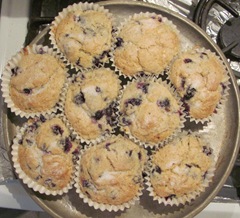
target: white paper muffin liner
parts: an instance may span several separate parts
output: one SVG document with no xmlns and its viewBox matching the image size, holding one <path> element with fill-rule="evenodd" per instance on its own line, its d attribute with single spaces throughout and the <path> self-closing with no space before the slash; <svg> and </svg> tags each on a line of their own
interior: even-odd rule
<svg viewBox="0 0 240 218">
<path fill-rule="evenodd" d="M 63 109 L 63 113 L 64 115 L 63 120 L 66 125 L 70 130 L 76 137 L 81 143 L 85 143 L 89 145 L 90 143 L 95 144 L 99 143 L 103 141 L 108 137 L 114 134 L 117 127 L 117 121 L 115 122 L 113 126 L 111 126 L 111 130 L 108 132 L 109 131 L 104 131 L 97 137 L 93 139 L 86 139 L 85 137 L 81 136 L 81 134 L 77 132 L 68 119 L 65 113 L 65 104 L 67 96 L 67 91 L 66 89 L 65 94 L 61 102 L 61 106 Z M 84 76 L 85 74 L 90 73 L 92 72 L 90 71 L 96 70 L 95 68 L 91 68 L 91 69 L 84 70 L 80 70 L 77 74 L 72 75 L 72 77 L 69 77 L 67 83 L 69 84 L 65 85 L 69 88 L 70 84 L 78 77 Z M 118 107 L 117 107 L 120 96 L 120 92 L 122 88 L 120 84 L 121 82 L 121 81 L 118 77 L 119 83 L 119 92 L 117 97 L 112 102 L 113 105 L 116 112 L 113 112 L 117 117 L 118 115 L 117 111 Z M 106 69 L 110 69 L 114 74 L 114 71 L 109 68 Z"/>
<path fill-rule="evenodd" d="M 119 25 L 116 33 L 115 36 L 114 46 L 111 51 L 110 59 L 117 72 L 125 78 L 135 78 L 135 79 L 143 74 L 145 74 L 153 76 L 158 76 L 164 74 L 165 70 L 167 70 L 169 67 L 171 63 L 171 60 L 169 63 L 161 72 L 157 73 L 152 73 L 144 70 L 134 75 L 128 75 L 124 74 L 120 68 L 115 65 L 115 56 L 114 54 L 116 45 L 118 42 L 118 36 L 120 33 L 122 29 L 128 22 L 132 20 L 136 20 L 142 18 L 148 18 L 155 17 L 162 20 L 162 22 L 172 27 L 172 29 L 177 35 L 179 39 L 180 44 L 180 48 L 179 52 L 181 51 L 183 46 L 184 46 L 184 43 L 181 36 L 180 32 L 177 28 L 177 27 L 172 21 L 165 17 L 160 14 L 153 13 L 147 12 L 139 12 L 141 13 L 136 13 L 132 15 L 127 18 Z M 154 58 L 153 56 L 153 60 L 154 62 Z"/>
<path fill-rule="evenodd" d="M 43 194 L 55 196 L 58 195 L 62 195 L 66 193 L 71 189 L 73 188 L 75 171 L 75 167 L 73 164 L 73 171 L 71 176 L 71 180 L 69 182 L 65 187 L 60 190 L 50 190 L 35 181 L 24 172 L 21 167 L 19 162 L 18 161 L 18 150 L 20 145 L 19 143 L 22 139 L 23 133 L 24 135 L 26 128 L 27 130 L 28 123 L 26 122 L 21 128 L 19 127 L 16 129 L 17 133 L 13 141 L 11 154 L 12 156 L 13 166 L 18 176 L 18 178 L 22 180 L 22 182 L 32 189 L 36 192 Z M 50 114 L 52 115 L 47 115 L 43 117 L 47 120 L 57 117 L 61 119 L 61 116 L 57 116 L 54 114 Z M 36 118 L 31 118 L 37 120 L 40 122 L 41 118 L 40 118 L 34 117 Z"/>
<path fill-rule="evenodd" d="M 122 90 L 121 91 L 118 107 L 118 112 L 117 110 L 118 116 L 118 122 L 120 129 L 125 135 L 136 143 L 143 147 L 147 149 L 148 148 L 155 149 L 159 147 L 162 147 L 167 143 L 172 140 L 175 136 L 179 134 L 185 126 L 184 124 L 186 120 L 183 111 L 182 103 L 180 99 L 174 90 L 167 81 L 163 81 L 161 78 L 157 78 L 154 76 L 144 76 L 142 77 L 138 77 L 138 79 L 132 79 L 125 85 L 124 85 Z M 120 104 L 122 97 L 127 86 L 135 82 L 149 82 L 149 83 L 153 82 L 158 83 L 162 85 L 169 90 L 169 91 L 173 96 L 177 102 L 179 106 L 180 123 L 179 125 L 172 134 L 163 140 L 158 143 L 145 142 L 139 139 L 132 134 L 130 129 L 126 128 L 122 125 L 121 124 L 120 118 L 122 117 L 121 115 Z"/>
<path fill-rule="evenodd" d="M 54 107 L 45 111 L 37 112 L 26 112 L 15 106 L 15 105 L 11 98 L 9 91 L 9 85 L 11 80 L 12 74 L 11 70 L 16 67 L 17 67 L 20 60 L 21 60 L 22 56 L 24 53 L 31 54 L 48 54 L 54 57 L 62 64 L 57 53 L 53 51 L 53 49 L 46 46 L 33 44 L 32 46 L 28 46 L 22 49 L 11 58 L 7 63 L 3 72 L 2 77 L 1 89 L 3 94 L 4 101 L 7 105 L 7 107 L 11 109 L 11 111 L 22 118 L 24 117 L 27 118 L 54 113 L 58 110 L 62 110 L 60 106 L 59 105 L 61 102 L 62 97 L 64 94 L 65 87 L 67 78 L 65 78 L 65 82 L 63 85 L 58 101 Z M 66 73 L 67 76 L 67 69 L 65 69 Z"/>
<path fill-rule="evenodd" d="M 85 147 L 85 148 L 80 151 L 80 157 L 78 161 L 77 161 L 75 173 L 75 181 L 74 185 L 76 189 L 76 191 L 79 195 L 80 198 L 83 199 L 83 202 L 88 204 L 89 206 L 95 208 L 93 209 L 98 209 L 102 211 L 107 211 L 112 212 L 123 211 L 128 208 L 129 208 L 135 204 L 136 202 L 140 200 L 140 196 L 142 196 L 143 195 L 144 185 L 142 184 L 139 189 L 138 192 L 134 198 L 129 201 L 119 205 L 112 205 L 103 203 L 99 203 L 92 200 L 85 194 L 82 192 L 79 184 L 80 178 L 80 167 L 81 157 L 84 153 L 88 151 L 88 149 L 92 147 L 97 145 L 92 143 L 86 146 Z M 112 136 L 108 136 L 110 137 L 105 138 L 106 141 L 108 139 Z M 142 182 L 144 183 L 144 178 L 142 178 Z M 147 166 L 147 162 L 146 165 L 144 168 L 148 167 Z M 143 169 L 143 171 L 144 173 L 146 169 Z"/>
<path fill-rule="evenodd" d="M 114 41 L 115 27 L 116 26 L 115 21 L 113 18 L 113 16 L 109 11 L 109 10 L 104 8 L 104 7 L 99 5 L 95 3 L 91 3 L 85 2 L 84 3 L 80 2 L 78 4 L 76 3 L 70 5 L 62 10 L 54 19 L 50 27 L 50 33 L 49 31 L 50 36 L 49 38 L 53 47 L 57 52 L 66 65 L 73 69 L 81 70 L 82 69 L 88 69 L 83 67 L 82 67 L 70 62 L 67 57 L 59 48 L 55 39 L 55 31 L 60 22 L 66 17 L 68 13 L 74 11 L 79 10 L 83 11 L 92 10 L 105 13 L 110 20 L 111 20 L 113 25 L 112 30 L 112 40 L 111 45 Z M 106 58 L 108 59 L 102 63 L 99 64 L 99 67 L 102 67 L 105 63 L 109 63 L 110 62 L 110 58 Z M 111 46 L 110 48 L 109 46 L 109 56 L 110 54 Z M 91 67 L 94 68 L 94 66 Z"/>
<path fill-rule="evenodd" d="M 202 193 L 204 192 L 206 188 L 208 188 L 210 183 L 211 183 L 214 176 L 215 170 L 216 170 L 214 158 L 215 154 L 213 152 L 211 155 L 212 164 L 211 165 L 207 172 L 206 176 L 201 186 L 198 187 L 198 189 L 192 192 L 186 194 L 182 196 L 168 197 L 170 198 L 161 197 L 156 194 L 153 187 L 151 183 L 151 178 L 150 176 L 152 168 L 152 157 L 158 150 L 158 149 L 154 151 L 153 151 L 152 155 L 149 157 L 148 168 L 146 172 L 145 184 L 147 185 L 147 191 L 149 192 L 149 196 L 151 196 L 152 197 L 155 202 L 156 200 L 159 204 L 163 204 L 166 206 L 171 205 L 169 206 L 174 206 L 184 205 L 193 201 Z M 184 131 L 178 134 L 178 135 L 175 139 L 176 141 L 179 137 L 183 137 L 189 135 L 200 137 L 204 144 L 211 148 L 212 148 L 210 144 L 206 141 L 206 138 L 202 137 L 202 135 L 197 132 L 193 132 L 191 130 L 185 131 Z"/>
<path fill-rule="evenodd" d="M 227 100 L 227 97 L 229 93 L 230 85 L 230 77 L 227 68 L 224 63 L 216 53 L 211 51 L 210 50 L 203 47 L 199 47 L 199 46 L 192 48 L 188 48 L 188 50 L 195 49 L 196 51 L 214 54 L 217 59 L 219 63 L 219 65 L 222 65 L 225 70 L 224 73 L 222 81 L 219 85 L 220 86 L 222 90 L 221 93 L 222 95 L 218 103 L 217 104 L 215 109 L 213 113 L 207 117 L 201 119 L 192 117 L 189 112 L 183 112 L 186 113 L 186 118 L 191 121 L 189 122 L 194 122 L 197 124 L 202 124 L 210 122 L 213 118 L 213 115 L 214 117 L 216 113 L 217 115 L 222 109 Z M 167 79 L 171 82 L 171 81 L 168 73 Z M 171 71 L 171 69 L 168 70 Z M 187 105 L 187 100 L 186 103 Z M 184 102 L 183 105 L 185 104 Z M 184 52 L 186 52 L 185 50 Z M 179 55 L 181 55 L 180 53 Z M 176 92 L 177 94 L 177 91 Z"/>
</svg>

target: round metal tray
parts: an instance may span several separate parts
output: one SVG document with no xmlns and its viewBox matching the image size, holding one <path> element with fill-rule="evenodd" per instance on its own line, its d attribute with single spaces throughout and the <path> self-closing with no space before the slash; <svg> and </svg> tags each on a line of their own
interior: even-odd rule
<svg viewBox="0 0 240 218">
<path fill-rule="evenodd" d="M 147 3 L 131 1 L 106 1 L 98 3 L 109 10 L 115 17 L 119 23 L 131 14 L 142 12 L 154 12 L 163 15 L 173 22 L 179 29 L 186 46 L 197 45 L 202 46 L 215 52 L 219 55 L 225 64 L 229 72 L 231 84 L 227 100 L 220 113 L 218 113 L 210 124 L 204 126 L 195 125 L 189 122 L 188 127 L 194 130 L 197 130 L 208 136 L 214 149 L 216 157 L 216 171 L 213 181 L 206 191 L 189 204 L 177 206 L 168 206 L 160 205 L 149 196 L 146 190 L 138 203 L 130 208 L 120 212 L 103 212 L 94 209 L 83 202 L 79 197 L 74 188 L 67 194 L 58 197 L 42 195 L 28 188 L 26 185 L 22 184 L 34 201 L 48 213 L 55 217 L 146 217 L 160 217 L 165 216 L 170 217 L 192 217 L 201 211 L 204 207 L 208 205 L 222 187 L 230 173 L 237 156 L 239 147 L 239 93 L 235 78 L 224 55 L 218 47 L 207 34 L 192 22 L 179 15 L 165 8 Z M 22 124 L 23 120 L 16 116 L 7 109 L 5 103 L 1 112 L 1 129 L 3 132 L 3 140 L 10 153 L 12 140 L 15 135 L 16 127 Z M 32 43 L 43 44 L 48 44 L 47 39 L 48 27 L 34 39 Z"/>
</svg>

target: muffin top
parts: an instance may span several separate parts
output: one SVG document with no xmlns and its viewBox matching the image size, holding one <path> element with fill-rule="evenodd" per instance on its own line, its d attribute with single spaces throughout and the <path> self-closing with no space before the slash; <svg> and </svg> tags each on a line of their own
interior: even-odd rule
<svg viewBox="0 0 240 218">
<path fill-rule="evenodd" d="M 59 100 L 62 89 L 64 85 L 66 75 L 64 66 L 57 59 L 50 55 L 45 53 L 43 54 L 29 54 L 28 52 L 24 52 L 17 66 L 11 70 L 12 74 L 10 81 L 9 88 L 9 94 L 16 108 L 18 108 L 22 111 L 29 113 L 45 112 L 46 111 L 53 108 Z"/>
<path fill-rule="evenodd" d="M 76 10 L 70 12 L 52 29 L 57 45 L 62 53 L 66 56 L 69 61 L 76 66 L 87 68 L 93 67 L 106 59 L 111 47 L 112 37 L 112 22 L 108 15 L 104 12 L 97 11 L 91 10 Z"/>
<path fill-rule="evenodd" d="M 180 48 L 180 42 L 177 31 L 173 25 L 165 18 L 160 15 L 144 16 L 144 13 L 139 16 L 134 17 L 124 24 L 117 37 L 116 48 L 114 52 L 115 64 L 121 71 L 124 75 L 129 76 L 133 76 L 142 71 L 146 73 L 153 74 L 159 74 L 168 66 L 175 55 L 179 52 Z"/>
<path fill-rule="evenodd" d="M 202 187 L 203 183 L 206 178 L 207 173 L 212 164 L 213 159 L 212 154 L 212 149 L 206 145 L 206 144 L 203 140 L 196 136 L 188 135 L 177 138 L 172 142 L 161 148 L 152 156 L 152 170 L 150 173 L 150 181 L 156 195 L 160 197 L 169 198 L 179 197 L 198 191 L 200 187 Z"/>
<path fill-rule="evenodd" d="M 77 75 L 70 85 L 68 90 L 65 105 L 65 113 L 68 120 L 76 132 L 84 139 L 88 140 L 95 139 L 107 132 L 110 132 L 115 124 L 116 120 L 115 108 L 113 102 L 117 98 L 120 88 L 120 81 L 117 76 L 112 70 L 105 68 L 99 68 L 87 72 L 87 73 Z"/>
<path fill-rule="evenodd" d="M 166 86 L 156 81 L 136 81 L 129 83 L 123 91 L 122 97 L 120 101 L 120 123 L 126 132 L 129 133 L 141 141 L 152 144 L 156 144 L 160 143 L 175 132 L 179 127 L 180 129 L 181 120 L 180 118 L 181 114 L 180 112 L 181 106 Z"/>
<path fill-rule="evenodd" d="M 185 102 L 189 111 L 190 116 L 197 119 L 201 119 L 206 118 L 211 115 L 214 111 L 222 95 L 222 89 L 223 91 L 222 83 L 226 77 L 225 68 L 216 55 L 208 50 L 202 50 L 193 48 L 181 54 L 174 62 L 171 68 L 169 77 L 178 92 Z"/>
<path fill-rule="evenodd" d="M 80 173 L 78 181 L 81 191 L 94 202 L 113 205 L 119 205 L 129 201 L 136 197 L 143 184 L 142 173 L 147 157 L 145 150 L 129 140 L 121 136 L 115 136 L 93 147 L 92 147 L 85 151 L 80 160 Z"/>
<path fill-rule="evenodd" d="M 19 142 L 18 155 L 18 161 L 20 164 L 21 168 L 25 173 L 29 177 L 37 183 L 52 191 L 57 190 L 61 190 L 69 185 L 72 181 L 72 177 L 74 170 L 74 163 L 73 163 L 75 155 L 78 153 L 78 148 L 76 144 L 71 140 L 69 131 L 64 124 L 59 118 L 54 118 L 47 120 L 41 118 L 42 121 L 38 120 L 29 120 L 27 127 L 23 133 L 22 138 Z"/>
</svg>

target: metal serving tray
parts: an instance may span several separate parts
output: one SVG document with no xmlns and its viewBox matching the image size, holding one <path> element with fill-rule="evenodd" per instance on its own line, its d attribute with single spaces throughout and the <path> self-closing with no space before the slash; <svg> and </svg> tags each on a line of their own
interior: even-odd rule
<svg viewBox="0 0 240 218">
<path fill-rule="evenodd" d="M 105 1 L 98 3 L 106 7 L 115 17 L 118 23 L 122 21 L 131 14 L 142 12 L 154 12 L 163 15 L 173 22 L 179 29 L 186 46 L 197 45 L 202 46 L 215 52 L 219 55 L 225 64 L 230 76 L 230 88 L 227 100 L 222 109 L 216 115 L 212 122 L 206 125 L 197 125 L 188 121 L 187 127 L 195 131 L 200 131 L 203 135 L 207 135 L 214 149 L 216 157 L 216 171 L 213 181 L 206 191 L 189 204 L 177 206 L 165 206 L 154 201 L 148 195 L 148 191 L 145 191 L 139 202 L 130 208 L 120 212 L 102 212 L 91 207 L 84 203 L 79 197 L 74 188 L 69 193 L 62 196 L 48 196 L 35 192 L 27 187 L 26 185 L 22 184 L 34 201 L 48 213 L 55 217 L 123 217 L 171 217 L 192 217 L 198 213 L 207 206 L 220 190 L 228 177 L 231 171 L 237 156 L 239 147 L 239 93 L 235 78 L 224 55 L 218 47 L 206 33 L 191 21 L 172 11 L 162 7 L 147 3 L 132 1 Z M 25 120 L 21 119 L 9 111 L 3 103 L 1 98 L 2 108 L 0 119 L 0 131 L 3 137 L 3 141 L 10 155 L 11 149 L 11 143 L 16 131 L 16 127 L 21 125 Z M 48 33 L 49 28 L 45 28 L 31 43 L 44 44 L 49 44 Z"/>
</svg>

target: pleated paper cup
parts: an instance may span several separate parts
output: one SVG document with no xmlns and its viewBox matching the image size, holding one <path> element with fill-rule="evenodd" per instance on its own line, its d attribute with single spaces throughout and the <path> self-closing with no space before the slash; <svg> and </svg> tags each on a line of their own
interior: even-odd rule
<svg viewBox="0 0 240 218">
<path fill-rule="evenodd" d="M 113 37 L 115 33 L 115 21 L 112 14 L 108 10 L 101 6 L 95 3 L 90 3 L 86 2 L 84 3 L 80 2 L 77 4 L 69 5 L 68 7 L 63 9 L 55 18 L 51 25 L 50 30 L 50 40 L 53 47 L 60 55 L 66 65 L 71 68 L 82 69 L 87 69 L 99 67 L 103 66 L 105 63 L 109 63 L 110 59 L 110 52 L 113 42 Z M 79 12 L 87 14 L 92 11 L 95 12 L 99 12 L 105 15 L 108 20 L 111 24 L 109 31 L 109 35 L 105 35 L 104 39 L 110 39 L 103 44 L 102 39 L 98 40 L 98 32 L 94 32 L 91 26 L 84 26 L 87 22 L 83 21 L 82 32 L 77 33 L 71 32 L 74 29 L 79 27 L 74 26 L 74 20 L 78 19 L 77 22 L 81 22 L 81 16 L 76 15 Z M 59 26 L 73 13 L 73 22 L 69 21 L 64 26 L 62 30 L 59 30 Z M 94 39 L 90 42 L 85 42 L 88 37 L 87 33 Z M 81 47 L 77 51 L 73 51 L 80 43 Z M 58 35 L 60 31 L 62 31 L 61 39 L 58 39 Z M 76 53 L 83 54 L 76 59 Z M 94 40 L 96 44 L 94 48 L 93 46 Z M 102 47 L 98 51 L 96 50 L 98 47 Z M 100 30 L 102 27 L 102 23 L 99 28 Z M 84 21 L 87 18 L 83 18 Z M 94 38 L 94 34 L 97 36 Z M 71 39 L 67 38 L 71 36 Z M 78 37 L 81 35 L 81 38 Z M 89 21 L 93 21 L 89 19 Z M 85 41 L 83 40 L 85 37 Z"/>
<path fill-rule="evenodd" d="M 46 46 L 39 45 L 34 45 L 26 47 L 21 50 L 8 61 L 3 72 L 1 85 L 4 101 L 6 103 L 7 107 L 11 109 L 11 111 L 22 118 L 24 117 L 27 118 L 54 113 L 55 113 L 62 108 L 60 106 L 62 97 L 64 93 L 67 77 L 67 70 L 64 65 L 59 59 L 59 57 L 56 52 L 53 51 L 53 49 Z M 55 85 L 51 89 L 41 92 L 44 87 L 33 88 L 33 92 L 34 96 L 31 96 L 31 104 L 29 99 L 32 91 L 29 87 L 25 87 L 22 92 L 25 94 L 24 98 L 21 102 L 17 103 L 11 96 L 10 87 L 12 78 L 21 74 L 21 69 L 18 67 L 21 60 L 24 55 L 32 55 L 30 54 L 49 55 L 55 58 L 59 64 L 59 67 L 64 71 L 59 80 L 55 80 L 55 83 L 51 78 L 45 82 L 50 82 Z M 38 78 L 36 74 L 32 73 L 34 77 L 31 86 L 35 87 L 35 84 L 43 78 Z M 20 77 L 19 83 L 28 82 L 30 78 L 26 77 L 24 82 L 24 77 Z M 52 89 L 56 90 L 60 93 L 54 93 L 54 98 L 50 99 Z M 37 69 L 42 66 L 36 64 Z M 58 86 L 57 88 L 56 85 L 61 85 L 58 90 Z M 27 104 L 28 106 L 24 106 L 21 104 Z M 47 107 L 46 105 L 48 101 L 49 105 Z M 60 84 L 55 84 L 57 82 Z M 19 90 L 20 95 L 21 90 Z"/>
<path fill-rule="evenodd" d="M 57 118 L 61 120 L 61 116 L 56 116 L 53 114 L 48 116 L 40 116 L 40 118 L 36 117 L 28 120 L 22 127 L 17 129 L 17 133 L 13 141 L 12 150 L 11 152 L 12 156 L 13 166 L 17 174 L 19 179 L 30 188 L 37 192 L 43 194 L 56 196 L 57 195 L 62 195 L 68 192 L 73 186 L 74 182 L 75 166 L 80 150 L 79 142 L 70 139 L 70 134 L 63 143 L 65 143 L 64 147 L 53 147 L 55 142 L 47 147 L 47 145 L 41 145 L 37 144 L 37 140 L 43 140 L 39 135 L 33 140 L 33 135 L 35 131 L 39 128 L 46 122 L 48 122 Z M 72 165 L 71 169 L 64 168 L 66 170 L 70 170 L 69 174 L 69 179 L 65 182 L 62 183 L 62 180 L 66 178 L 67 174 L 62 178 L 56 179 L 56 172 L 59 176 L 64 167 L 68 162 L 66 152 L 71 152 L 69 157 L 69 164 Z M 44 181 L 40 181 L 44 178 L 44 172 L 48 171 L 51 163 L 55 164 L 52 169 L 53 177 L 50 175 L 46 177 Z M 48 164 L 45 169 L 41 164 L 42 158 L 52 158 L 52 162 Z M 64 134 L 60 128 L 55 128 L 55 134 Z M 24 166 L 21 159 L 25 160 L 28 167 Z M 20 153 L 24 155 L 24 157 L 19 157 Z M 49 147 L 52 151 L 49 153 L 48 151 Z M 29 156 L 31 152 L 32 152 L 32 156 Z M 62 155 L 62 159 L 58 156 Z M 63 172 L 64 174 L 69 172 Z M 60 122 L 64 125 L 62 121 Z M 43 148 L 45 149 L 43 152 Z M 31 145 L 28 147 L 26 146 Z"/>
<path fill-rule="evenodd" d="M 115 45 L 111 52 L 111 60 L 119 73 L 121 75 L 127 78 L 135 78 L 142 74 L 153 75 L 157 76 L 162 75 L 169 66 L 173 58 L 180 52 L 182 45 L 180 33 L 176 26 L 168 19 L 160 14 L 145 12 L 146 13 L 141 12 L 128 17 L 121 23 L 117 30 L 115 40 Z"/>
<path fill-rule="evenodd" d="M 81 71 L 69 78 L 68 83 L 68 90 L 64 100 L 64 105 L 63 105 L 66 124 L 81 142 L 97 144 L 105 139 L 105 138 L 114 133 L 117 126 L 117 103 L 119 98 L 121 87 L 119 77 L 109 68 L 99 68 L 97 69 L 92 69 Z M 112 84 L 109 86 L 109 82 Z"/>
<path fill-rule="evenodd" d="M 159 148 L 152 154 L 148 163 L 148 167 L 146 179 L 146 183 L 149 194 L 152 198 L 160 204 L 168 205 L 173 206 L 179 206 L 180 204 L 184 205 L 193 201 L 208 187 L 213 178 L 215 170 L 214 153 L 213 149 L 210 146 L 198 133 L 194 133 L 190 131 L 186 132 L 184 131 L 177 137 L 173 140 L 176 142 L 179 140 L 185 140 L 184 136 L 185 137 L 192 136 L 198 138 L 202 144 L 202 152 L 208 156 L 209 160 L 209 166 L 207 170 L 201 174 L 202 179 L 201 184 L 192 190 L 187 190 L 191 184 L 186 180 L 182 186 L 185 191 L 182 190 L 180 195 L 175 189 L 176 193 L 172 190 L 172 194 L 169 194 L 170 190 L 174 189 L 173 185 L 176 181 L 176 175 L 180 176 L 182 163 L 180 163 L 180 160 L 184 162 L 186 170 L 181 172 L 187 175 L 187 171 L 192 167 L 201 167 L 193 165 L 196 164 L 193 159 L 188 159 L 186 163 L 186 156 L 190 156 L 191 145 L 194 146 L 189 142 L 189 151 L 188 148 L 185 152 L 182 152 L 181 147 L 175 148 L 175 153 L 169 154 L 172 157 L 162 156 L 162 161 L 157 163 L 153 159 L 161 149 L 170 149 L 171 143 L 167 144 L 164 148 Z M 158 179 L 159 182 L 164 183 L 164 178 L 167 180 L 164 187 L 161 191 L 162 195 L 158 194 L 154 187 L 152 183 L 152 175 L 155 173 L 160 175 L 164 173 L 161 178 Z M 170 165 L 169 169 L 161 168 L 162 165 L 172 164 L 171 172 L 170 171 Z M 169 173 L 173 173 L 170 177 L 165 173 Z M 179 161 L 175 156 L 180 156 L 180 159 Z M 185 158 L 181 157 L 181 154 L 185 155 Z M 176 184 L 177 188 L 179 188 L 180 184 Z M 167 162 L 166 158 L 169 158 L 169 161 Z M 182 179 L 185 176 L 181 174 Z M 160 186 L 160 184 L 156 184 L 156 186 Z M 176 144 L 173 146 L 177 146 Z"/>
<path fill-rule="evenodd" d="M 203 124 L 211 121 L 213 116 L 221 111 L 223 106 L 226 102 L 229 90 L 230 80 L 229 73 L 226 66 L 220 58 L 216 53 L 202 47 L 194 47 L 179 55 L 173 62 L 172 66 L 168 72 L 168 78 L 173 84 L 176 90 L 183 102 L 184 107 L 185 107 L 184 111 L 186 114 L 186 118 L 192 122 Z M 207 69 L 207 63 L 203 61 L 205 61 L 206 57 L 209 58 L 209 63 L 215 63 L 214 68 L 211 64 Z M 219 85 L 218 83 L 217 88 L 215 83 L 219 80 Z M 194 68 L 195 69 L 191 68 L 191 64 L 194 64 Z M 222 75 L 218 74 L 218 72 L 222 72 Z M 183 69 L 186 64 L 186 70 Z M 175 70 L 172 73 L 172 67 Z M 190 81 L 189 77 L 191 77 L 191 84 Z M 208 112 L 206 107 L 209 107 Z M 188 56 L 184 53 L 187 52 Z M 202 104 L 202 107 L 198 106 Z M 176 69 L 179 71 L 178 73 Z"/>
<path fill-rule="evenodd" d="M 128 137 L 138 143 L 142 146 L 146 148 L 154 148 L 161 147 L 178 134 L 184 127 L 185 118 L 183 112 L 183 108 L 180 100 L 177 95 L 168 83 L 160 78 L 158 79 L 154 77 L 142 77 L 140 78 L 131 80 L 124 86 L 121 95 L 119 103 L 118 115 L 119 119 L 119 124 L 121 131 L 128 135 Z M 172 129 L 171 133 L 165 134 L 165 129 L 161 129 L 163 125 L 167 126 L 170 125 L 166 120 L 170 112 L 174 115 L 177 114 L 177 119 L 179 120 L 178 125 L 166 127 L 166 130 Z M 139 132 L 136 130 L 137 126 L 142 129 L 144 124 L 147 126 L 144 131 Z M 168 96 L 175 102 L 171 102 L 167 97 L 162 99 L 166 89 Z M 156 91 L 160 86 L 163 90 L 163 91 L 156 93 Z M 171 111 L 172 104 L 176 106 L 174 106 L 174 111 Z M 137 88 L 132 88 L 135 83 Z M 149 93 L 152 89 L 155 93 Z M 156 108 L 156 104 L 158 106 L 159 112 Z M 162 100 L 166 100 L 165 104 Z M 159 125 L 155 123 L 159 121 Z M 130 88 L 133 91 L 129 92 Z M 127 90 L 128 94 L 125 94 Z M 152 130 L 155 128 L 157 130 Z"/>
<path fill-rule="evenodd" d="M 104 154 L 100 155 L 99 151 L 104 153 L 105 149 L 108 153 L 120 151 L 114 151 L 115 146 L 111 151 L 111 147 L 118 139 L 123 138 L 128 141 L 130 140 L 121 136 L 111 136 L 103 142 L 96 145 L 92 144 L 88 145 L 81 152 L 80 158 L 76 166 L 75 183 L 76 191 L 81 199 L 91 207 L 104 211 L 115 212 L 124 210 L 131 207 L 133 205 L 138 201 L 143 193 L 143 182 L 142 173 L 146 165 L 147 156 L 146 151 L 138 146 L 134 148 L 143 151 L 136 154 L 137 150 L 133 150 L 128 154 L 126 149 L 125 155 L 129 156 L 135 156 L 138 158 L 140 157 L 142 162 L 143 160 L 144 162 L 141 170 L 140 168 L 140 173 L 133 177 L 132 181 L 136 182 L 137 189 L 133 196 L 131 196 L 131 199 L 125 201 L 122 199 L 118 201 L 114 200 L 118 198 L 117 190 L 121 189 L 124 193 L 123 196 L 128 196 L 130 192 L 134 189 L 130 184 L 129 188 L 129 192 L 122 187 L 119 189 L 116 188 L 114 189 L 116 193 L 111 193 L 116 197 L 112 198 L 112 203 L 110 203 L 109 196 L 103 196 L 102 192 L 100 197 L 99 195 L 98 191 L 94 192 L 94 199 L 89 192 L 91 191 L 86 191 L 86 187 L 94 190 L 96 185 L 100 185 L 101 182 L 97 183 L 94 182 L 93 175 L 91 176 L 92 180 L 88 180 L 85 174 L 84 175 L 85 170 L 84 168 L 90 167 L 89 162 L 85 164 L 86 158 L 91 161 L 95 160 L 98 156 L 99 153 L 100 157 L 99 161 L 105 161 L 112 157 L 114 161 L 114 154 L 109 158 L 105 152 L 106 158 Z M 115 179 L 110 177 L 119 174 L 119 171 L 114 172 L 114 171 L 111 172 L 105 164 L 102 165 L 105 166 L 103 175 L 102 179 L 106 179 L 105 183 L 109 178 L 112 183 Z M 123 178 L 116 183 L 108 186 L 103 186 L 107 189 L 114 185 L 121 186 L 120 181 L 125 183 L 128 181 L 127 176 L 125 180 Z M 125 146 L 127 142 L 125 140 L 125 143 L 121 145 L 117 144 L 117 146 L 122 146 L 121 149 L 124 149 L 122 145 Z M 113 163 L 113 165 L 120 164 L 118 160 Z M 110 193 L 107 190 L 103 193 Z M 105 198 L 109 198 L 107 201 Z M 128 176 L 129 173 L 125 175 Z M 104 199 L 104 201 L 100 199 Z"/>
</svg>

